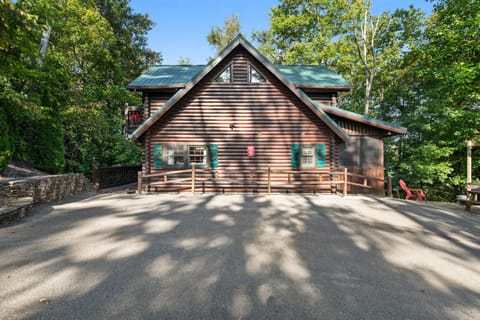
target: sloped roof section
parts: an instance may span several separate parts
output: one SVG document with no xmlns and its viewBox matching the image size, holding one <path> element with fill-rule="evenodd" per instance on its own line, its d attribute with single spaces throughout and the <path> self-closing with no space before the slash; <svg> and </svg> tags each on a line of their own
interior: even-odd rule
<svg viewBox="0 0 480 320">
<path fill-rule="evenodd" d="M 381 129 L 386 131 L 392 134 L 396 134 L 403 135 L 408 133 L 407 129 L 403 127 L 399 126 L 380 120 L 372 118 L 342 109 L 337 107 L 333 107 L 328 105 L 316 102 L 312 100 L 305 94 L 306 98 L 310 100 L 313 105 L 318 109 L 320 109 L 326 113 L 332 115 L 351 120 Z"/>
<path fill-rule="evenodd" d="M 128 89 L 143 89 L 167 86 L 174 86 L 183 87 L 187 82 L 191 80 L 201 71 L 206 67 L 203 65 L 157 65 L 151 67 L 144 73 L 127 85 Z"/>
<path fill-rule="evenodd" d="M 171 87 L 184 87 L 186 83 L 190 81 L 207 66 L 203 65 L 157 65 L 150 68 L 144 73 L 127 85 L 128 89 L 140 89 L 159 88 L 168 86 Z M 336 73 L 323 66 L 313 65 L 274 65 L 281 75 L 297 87 L 314 87 L 350 90 L 352 85 Z"/>
<path fill-rule="evenodd" d="M 325 87 L 344 88 L 348 90 L 352 89 L 352 85 L 336 73 L 323 66 L 317 65 L 274 65 L 282 74 L 285 77 L 297 87 Z"/>
</svg>

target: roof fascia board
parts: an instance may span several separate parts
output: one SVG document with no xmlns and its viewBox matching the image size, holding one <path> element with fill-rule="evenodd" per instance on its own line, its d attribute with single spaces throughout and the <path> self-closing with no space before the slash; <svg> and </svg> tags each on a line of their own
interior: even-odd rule
<svg viewBox="0 0 480 320">
<path fill-rule="evenodd" d="M 177 84 L 168 85 L 156 86 L 129 86 L 126 88 L 132 91 L 154 90 L 161 89 L 180 89 L 185 88 L 185 83 L 181 83 Z"/>
<path fill-rule="evenodd" d="M 353 89 L 353 87 L 349 86 L 326 86 L 308 85 L 304 85 L 296 83 L 294 83 L 295 86 L 300 89 L 312 89 L 326 91 L 342 91 L 351 92 Z"/>
</svg>

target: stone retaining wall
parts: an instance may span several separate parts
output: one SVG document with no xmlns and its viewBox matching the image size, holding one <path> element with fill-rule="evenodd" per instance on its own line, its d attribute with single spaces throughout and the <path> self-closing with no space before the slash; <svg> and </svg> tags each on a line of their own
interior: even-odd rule
<svg viewBox="0 0 480 320">
<path fill-rule="evenodd" d="M 82 174 L 74 174 L 50 175 L 33 177 L 20 179 L 21 180 L 0 180 L 0 198 L 4 198 L 7 203 L 12 203 L 17 199 L 29 197 L 33 198 L 32 204 L 44 203 L 46 202 L 55 201 L 77 194 L 89 191 L 94 191 L 93 184 Z"/>
</svg>

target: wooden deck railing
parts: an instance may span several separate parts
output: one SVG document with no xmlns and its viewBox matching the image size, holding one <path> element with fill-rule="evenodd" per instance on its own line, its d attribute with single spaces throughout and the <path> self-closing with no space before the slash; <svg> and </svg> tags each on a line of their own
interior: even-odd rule
<svg viewBox="0 0 480 320">
<path fill-rule="evenodd" d="M 138 193 L 142 193 L 144 186 L 149 190 L 152 188 L 165 188 L 169 186 L 181 185 L 178 190 L 190 190 L 194 195 L 197 188 L 201 186 L 204 193 L 205 191 L 205 182 L 209 181 L 214 184 L 218 188 L 225 190 L 221 183 L 224 182 L 236 183 L 239 188 L 244 189 L 250 188 L 257 189 L 265 189 L 267 194 L 271 194 L 272 189 L 279 189 L 288 191 L 293 189 L 310 190 L 314 191 L 330 187 L 333 193 L 341 190 L 343 196 L 347 196 L 349 190 L 365 189 L 369 190 L 374 189 L 373 183 L 385 183 L 383 179 L 376 178 L 349 172 L 346 168 L 341 171 L 308 171 L 282 170 L 269 168 L 261 170 L 243 170 L 221 169 L 217 170 L 213 169 L 201 168 L 192 165 L 192 168 L 188 169 L 169 171 L 159 173 L 142 175 L 142 172 L 138 172 Z M 387 195 L 392 196 L 391 178 L 386 181 L 387 187 Z"/>
</svg>

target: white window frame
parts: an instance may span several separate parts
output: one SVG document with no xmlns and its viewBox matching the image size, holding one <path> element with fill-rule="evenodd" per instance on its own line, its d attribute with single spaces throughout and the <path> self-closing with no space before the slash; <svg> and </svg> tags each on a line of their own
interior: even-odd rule
<svg viewBox="0 0 480 320">
<path fill-rule="evenodd" d="M 232 83 L 233 81 L 233 69 L 231 64 L 225 68 L 215 77 L 213 81 L 216 83 Z M 228 75 L 228 80 L 227 78 Z"/>
<path fill-rule="evenodd" d="M 307 144 L 305 145 L 300 145 L 300 168 L 315 168 L 316 166 L 316 159 L 315 152 L 316 150 L 315 145 Z M 311 163 L 305 161 L 306 156 L 310 157 L 311 155 Z M 311 154 L 307 154 L 310 153 L 311 151 Z"/>
<path fill-rule="evenodd" d="M 208 162 L 208 149 L 206 145 L 188 145 L 187 147 L 187 151 L 188 165 L 191 166 L 193 162 L 196 166 L 207 166 Z M 194 154 L 192 156 L 191 152 L 191 148 L 201 148 L 203 149 L 203 153 L 202 155 Z M 194 162 L 191 161 L 191 157 L 201 157 L 199 156 L 203 156 L 203 161 L 201 162 Z"/>
<path fill-rule="evenodd" d="M 248 82 L 254 84 L 264 83 L 266 82 L 266 78 L 254 67 L 250 64 L 249 65 L 248 78 Z M 254 79 L 252 76 L 252 72 L 255 72 L 258 76 L 258 78 L 255 78 L 255 82 Z M 262 79 L 263 79 L 263 81 L 259 80 Z"/>
<path fill-rule="evenodd" d="M 177 144 L 165 144 L 165 157 L 164 162 L 166 167 L 184 167 L 187 165 L 186 156 L 186 150 L 185 145 Z M 183 158 L 183 162 L 177 161 Z"/>
</svg>

